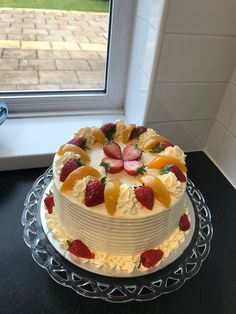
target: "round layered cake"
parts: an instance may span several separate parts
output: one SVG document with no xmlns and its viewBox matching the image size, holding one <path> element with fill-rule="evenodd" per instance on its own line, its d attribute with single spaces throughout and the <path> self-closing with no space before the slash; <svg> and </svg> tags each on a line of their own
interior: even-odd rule
<svg viewBox="0 0 236 314">
<path fill-rule="evenodd" d="M 45 205 L 49 209 L 48 220 L 49 228 L 53 230 L 61 243 L 73 257 L 85 263 L 91 263 L 98 267 L 102 267 L 130 272 L 136 269 L 146 270 L 162 262 L 185 238 L 185 234 L 190 226 L 189 218 L 185 204 L 186 174 L 185 155 L 183 151 L 169 140 L 157 134 L 154 130 L 133 124 L 124 124 L 122 120 L 114 123 L 108 123 L 100 127 L 88 127 L 78 130 L 72 139 L 62 145 L 55 156 L 53 164 L 53 186 L 51 190 L 51 205 L 45 198 Z"/>
</svg>

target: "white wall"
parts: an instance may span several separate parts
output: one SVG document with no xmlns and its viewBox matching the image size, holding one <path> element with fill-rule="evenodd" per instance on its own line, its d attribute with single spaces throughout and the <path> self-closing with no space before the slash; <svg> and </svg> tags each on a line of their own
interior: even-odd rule
<svg viewBox="0 0 236 314">
<path fill-rule="evenodd" d="M 169 5 L 160 55 L 158 61 L 154 87 L 152 93 L 151 103 L 147 119 L 147 125 L 155 129 L 161 134 L 165 135 L 180 145 L 187 151 L 204 149 L 211 129 L 222 99 L 226 85 L 231 76 L 234 67 L 236 63 L 236 0 L 170 0 Z"/>
</svg>

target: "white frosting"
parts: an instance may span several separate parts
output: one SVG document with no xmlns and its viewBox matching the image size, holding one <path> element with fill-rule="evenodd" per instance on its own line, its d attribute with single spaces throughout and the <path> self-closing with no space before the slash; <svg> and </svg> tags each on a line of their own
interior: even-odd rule
<svg viewBox="0 0 236 314">
<path fill-rule="evenodd" d="M 143 208 L 142 204 L 137 201 L 134 190 L 126 184 L 122 184 L 120 187 L 120 194 L 118 199 L 117 202 L 116 210 L 120 213 L 124 214 L 137 215 L 139 210 Z"/>
<path fill-rule="evenodd" d="M 182 195 L 185 184 L 183 184 L 179 181 L 177 179 L 174 173 L 172 172 L 167 173 L 169 174 L 164 174 L 157 177 L 164 183 L 164 184 L 169 192 L 175 196 L 177 198 L 178 198 Z"/>
<path fill-rule="evenodd" d="M 170 156 L 171 156 L 179 160 L 183 163 L 185 164 L 185 159 L 186 155 L 184 153 L 180 148 L 180 147 L 176 145 L 172 147 L 170 146 L 165 149 L 165 150 L 160 153 L 159 154 L 159 155 Z"/>
<path fill-rule="evenodd" d="M 76 136 L 80 136 L 84 138 L 85 140 L 86 138 L 86 147 L 90 148 L 91 149 L 94 144 L 95 140 L 95 138 L 93 134 L 92 129 L 90 127 L 86 127 L 79 130 L 79 131 L 75 133 Z"/>
<path fill-rule="evenodd" d="M 79 159 L 81 156 L 78 154 L 76 154 L 72 152 L 65 152 L 64 155 L 60 156 L 59 155 L 55 162 L 55 167 L 56 171 L 55 169 L 57 175 L 59 176 L 63 167 L 66 162 L 72 159 Z"/>
</svg>

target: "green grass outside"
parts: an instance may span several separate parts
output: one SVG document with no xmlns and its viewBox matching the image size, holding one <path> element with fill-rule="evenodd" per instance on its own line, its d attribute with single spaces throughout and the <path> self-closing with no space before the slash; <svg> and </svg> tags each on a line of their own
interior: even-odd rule
<svg viewBox="0 0 236 314">
<path fill-rule="evenodd" d="M 81 11 L 85 11 L 104 12 L 108 12 L 109 5 L 109 1 L 107 0 L 0 0 L 0 7 L 24 8 L 28 8 L 49 9 L 68 10 Z"/>
</svg>

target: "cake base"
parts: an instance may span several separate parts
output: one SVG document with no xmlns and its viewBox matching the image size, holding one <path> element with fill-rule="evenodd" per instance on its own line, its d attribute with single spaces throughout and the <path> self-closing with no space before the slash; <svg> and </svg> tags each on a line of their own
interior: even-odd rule
<svg viewBox="0 0 236 314">
<path fill-rule="evenodd" d="M 52 182 L 50 182 L 45 191 L 41 201 L 40 208 L 40 217 L 43 229 L 49 241 L 54 248 L 68 261 L 84 270 L 97 274 L 110 277 L 118 277 L 122 278 L 126 277 L 129 278 L 142 276 L 153 273 L 159 270 L 164 268 L 173 262 L 182 255 L 184 251 L 189 245 L 191 241 L 195 228 L 195 216 L 193 207 L 188 195 L 186 193 L 186 207 L 188 207 L 191 224 L 191 228 L 185 236 L 185 241 L 179 244 L 178 248 L 174 249 L 161 263 L 151 268 L 144 271 L 136 269 L 130 273 L 126 271 L 113 269 L 108 269 L 103 266 L 98 268 L 93 264 L 89 263 L 85 263 L 75 257 L 62 247 L 60 241 L 56 239 L 54 233 L 48 228 L 48 224 L 47 217 L 45 213 L 44 199 L 48 193 L 52 185 Z"/>
</svg>

